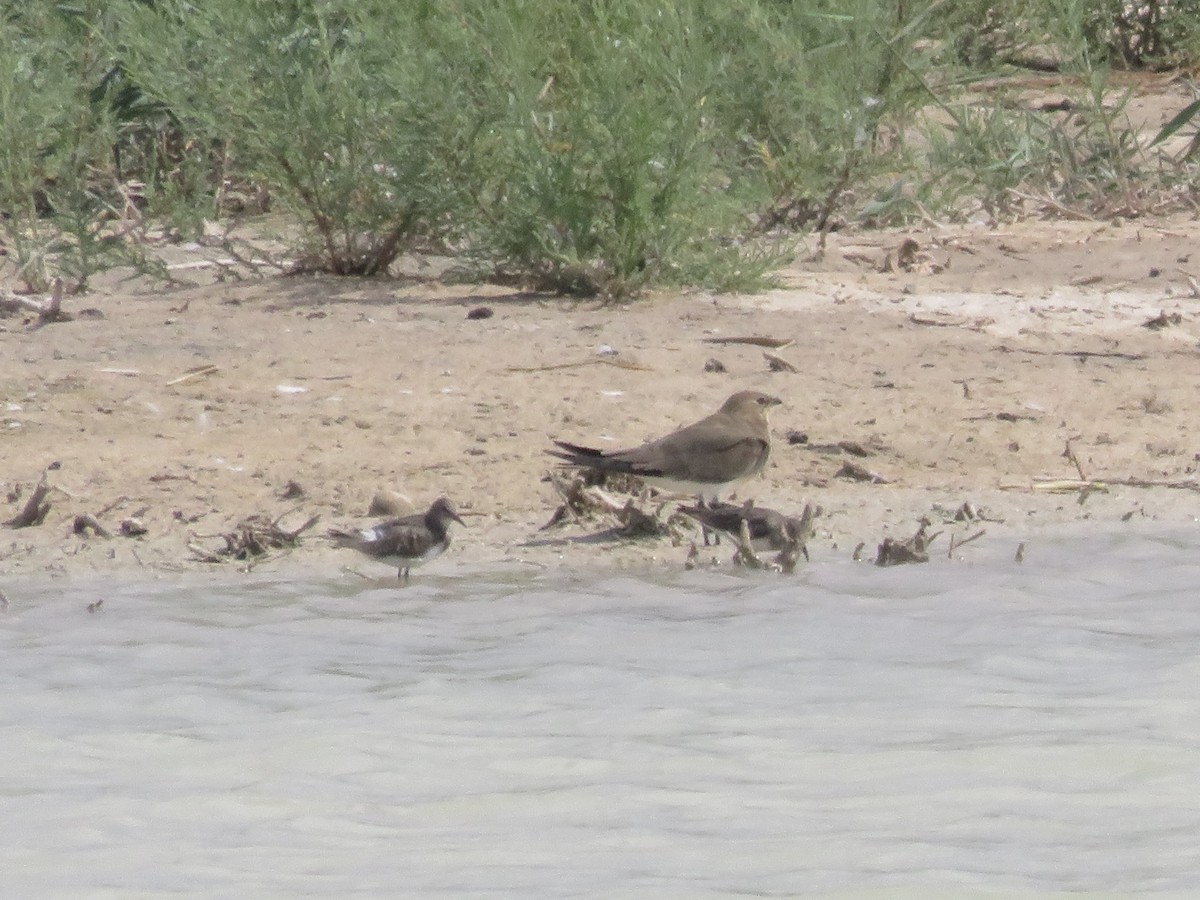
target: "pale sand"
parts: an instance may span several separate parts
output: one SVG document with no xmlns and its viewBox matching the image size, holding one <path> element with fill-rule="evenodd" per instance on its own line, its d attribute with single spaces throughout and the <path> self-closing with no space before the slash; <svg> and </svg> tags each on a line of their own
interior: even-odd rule
<svg viewBox="0 0 1200 900">
<path fill-rule="evenodd" d="M 538 532 L 559 501 L 544 476 L 553 462 L 544 452 L 553 437 L 609 448 L 635 444 L 708 414 L 736 389 L 759 388 L 785 400 L 773 415 L 774 453 L 767 471 L 741 494 L 791 514 L 811 500 L 825 508 L 810 548 L 814 558 L 845 557 L 862 541 L 869 558 L 883 536 L 907 537 L 923 514 L 937 519 L 968 501 L 997 521 L 944 526 L 961 537 L 986 527 L 988 534 L 956 554 L 1011 553 L 1046 529 L 1081 522 L 1128 528 L 1193 525 L 1200 498 L 1193 490 L 1115 486 L 1085 499 L 1035 490 L 1036 479 L 1079 477 L 1064 450 L 1069 440 L 1088 479 L 1188 481 L 1196 472 L 1200 305 L 1190 274 L 1200 275 L 1200 223 L 1180 218 L 1127 224 L 1035 223 L 1009 228 L 833 235 L 823 261 L 798 263 L 785 273 L 786 289 L 754 296 L 658 295 L 619 307 L 523 295 L 497 288 L 325 278 L 278 278 L 164 291 L 139 281 L 109 283 L 65 308 L 96 307 L 105 315 L 28 331 L 19 318 L 0 319 L 0 496 L 32 485 L 51 462 L 52 510 L 41 527 L 0 530 L 0 574 L 146 573 L 237 568 L 195 561 L 188 543 L 214 548 L 244 515 L 295 510 L 286 524 L 320 513 L 322 521 L 296 549 L 262 564 L 283 573 L 338 572 L 361 561 L 321 539 L 326 526 L 365 520 L 369 499 L 380 488 L 401 491 L 420 509 L 443 493 L 456 501 L 469 527 L 454 529 L 451 551 L 413 577 L 473 570 L 521 561 L 537 567 L 680 567 L 689 549 L 664 540 L 580 541 L 602 525 Z M 891 480 L 884 486 L 834 478 L 846 457 L 811 448 L 851 440 L 874 452 L 857 462 Z M 795 341 L 778 352 L 800 372 L 770 372 L 758 346 L 705 344 L 705 338 L 761 334 Z M 70 526 L 79 513 L 95 513 L 108 528 L 137 513 L 149 531 L 143 538 L 75 536 Z M 910 235 L 921 248 L 912 271 L 877 272 L 886 255 Z M 1155 332 L 1142 324 L 1161 311 L 1181 313 L 1181 323 Z M 189 368 L 214 365 L 215 373 L 170 385 Z M 278 499 L 290 479 L 307 492 L 301 501 Z M 496 311 L 491 319 L 467 320 L 467 310 L 485 303 Z M 809 446 L 788 444 L 792 431 L 807 434 Z M 705 372 L 710 358 L 720 359 L 727 373 Z M 0 519 L 16 514 L 21 502 L 6 502 Z M 705 555 L 728 561 L 726 546 Z"/>
</svg>

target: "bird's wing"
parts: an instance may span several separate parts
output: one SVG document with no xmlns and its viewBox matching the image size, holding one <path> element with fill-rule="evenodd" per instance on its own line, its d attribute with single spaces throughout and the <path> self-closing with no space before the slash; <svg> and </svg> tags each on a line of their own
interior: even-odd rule
<svg viewBox="0 0 1200 900">
<path fill-rule="evenodd" d="M 370 552 L 383 556 L 415 557 L 422 555 L 433 543 L 434 537 L 425 526 L 422 515 L 391 520 L 377 525 L 373 530 L 376 537 L 371 541 Z"/>
<path fill-rule="evenodd" d="M 609 455 L 628 464 L 632 473 L 647 476 L 660 476 L 692 481 L 718 483 L 735 480 L 757 472 L 765 465 L 769 452 L 769 441 L 747 423 L 719 414 L 714 415 L 641 447 Z"/>
</svg>

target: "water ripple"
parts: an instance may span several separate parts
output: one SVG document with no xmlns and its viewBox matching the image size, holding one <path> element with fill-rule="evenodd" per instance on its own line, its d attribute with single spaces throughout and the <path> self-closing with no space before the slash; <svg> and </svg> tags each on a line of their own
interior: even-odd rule
<svg viewBox="0 0 1200 900">
<path fill-rule="evenodd" d="M 5 896 L 372 896 L 721 897 L 900 891 L 923 896 L 1030 895 L 1075 891 L 1193 895 L 1200 887 L 1199 767 L 1200 610 L 1194 537 L 1114 538 L 1099 552 L 1066 542 L 1040 547 L 1035 561 L 894 568 L 818 562 L 795 578 L 696 572 L 658 578 L 557 576 L 424 579 L 401 591 L 339 581 L 5 586 L 12 605 L 1 617 L 0 801 L 10 832 L 0 851 L 0 885 Z"/>
</svg>

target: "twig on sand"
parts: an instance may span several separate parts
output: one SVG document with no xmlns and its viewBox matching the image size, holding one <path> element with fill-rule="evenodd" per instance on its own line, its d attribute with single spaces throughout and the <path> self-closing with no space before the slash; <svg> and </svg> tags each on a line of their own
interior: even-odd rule
<svg viewBox="0 0 1200 900">
<path fill-rule="evenodd" d="M 845 461 L 834 477 L 846 478 L 852 480 L 874 484 L 890 484 L 891 480 L 852 461 Z"/>
<path fill-rule="evenodd" d="M 785 339 L 757 336 L 742 336 L 738 337 L 712 337 L 703 339 L 705 343 L 718 344 L 744 344 L 772 349 L 782 349 L 794 343 L 794 339 Z"/>
<path fill-rule="evenodd" d="M 1193 478 L 1177 480 L 1148 479 L 1137 477 L 1130 477 L 1122 479 L 1110 479 L 1108 483 L 1121 486 L 1140 488 L 1161 488 L 1200 491 L 1200 482 Z"/>
<path fill-rule="evenodd" d="M 1080 497 L 1079 502 L 1083 503 L 1093 493 L 1108 493 L 1108 485 L 1104 482 L 1084 478 L 1080 479 L 1036 479 L 1031 487 L 1035 491 L 1049 493 L 1078 493 Z"/>
<path fill-rule="evenodd" d="M 214 374 L 219 371 L 219 367 L 212 364 L 207 364 L 189 369 L 183 374 L 175 378 L 165 382 L 165 386 L 174 386 Z"/>
<path fill-rule="evenodd" d="M 951 536 L 950 542 L 947 554 L 947 558 L 952 558 L 954 551 L 978 539 L 986 534 L 986 529 L 982 529 L 967 537 L 960 540 L 956 540 L 955 536 Z"/>
<path fill-rule="evenodd" d="M 605 365 L 625 369 L 640 371 L 654 371 L 651 367 L 646 366 L 627 360 L 604 358 L 600 358 L 572 362 L 529 367 L 509 366 L 505 371 L 513 373 L 536 373 L 583 367 L 594 365 Z"/>
<path fill-rule="evenodd" d="M 1077 456 L 1074 452 L 1069 438 L 1066 442 L 1062 456 L 1070 461 L 1075 467 L 1081 481 L 1085 482 L 1089 481 Z"/>
</svg>

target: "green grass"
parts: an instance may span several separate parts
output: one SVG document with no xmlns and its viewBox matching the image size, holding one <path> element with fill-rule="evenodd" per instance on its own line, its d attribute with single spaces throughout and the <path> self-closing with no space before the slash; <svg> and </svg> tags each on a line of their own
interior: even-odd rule
<svg viewBox="0 0 1200 900">
<path fill-rule="evenodd" d="M 152 261 L 151 225 L 186 237 L 266 206 L 285 213 L 292 266 L 349 275 L 383 275 L 402 253 L 453 253 L 476 276 L 570 294 L 621 300 L 664 285 L 747 291 L 766 286 L 796 233 L 966 215 L 979 207 L 999 219 L 1041 208 L 1136 211 L 1158 189 L 1194 177 L 1195 158 L 1164 166 L 1139 147 L 1109 84 L 1111 66 L 1149 66 L 1200 59 L 1200 0 L 1142 4 L 1136 17 L 1118 0 L 967 0 L 730 1 L 564 0 L 79 0 L 10 5 L 0 25 L 0 66 L 16 75 L 0 85 L 0 226 L 8 254 L 3 268 L 40 290 L 57 274 L 79 290 L 99 268 Z M 1040 54 L 1057 58 L 1074 105 L 1068 115 L 1024 109 L 1002 91 L 971 93 L 970 86 Z"/>
</svg>

